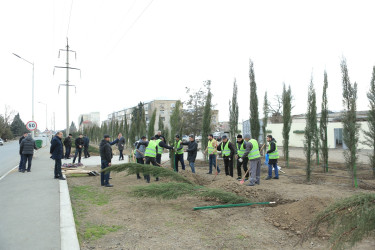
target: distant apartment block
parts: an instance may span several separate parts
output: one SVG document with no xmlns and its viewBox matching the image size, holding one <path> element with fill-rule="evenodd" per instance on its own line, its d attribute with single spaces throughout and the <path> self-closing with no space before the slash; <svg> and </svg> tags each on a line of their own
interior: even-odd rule
<svg viewBox="0 0 375 250">
<path fill-rule="evenodd" d="M 83 114 L 79 115 L 78 121 L 79 127 L 80 131 L 81 130 L 84 128 L 91 127 L 95 125 L 100 126 L 100 112 L 90 112 L 92 113 Z"/>
</svg>

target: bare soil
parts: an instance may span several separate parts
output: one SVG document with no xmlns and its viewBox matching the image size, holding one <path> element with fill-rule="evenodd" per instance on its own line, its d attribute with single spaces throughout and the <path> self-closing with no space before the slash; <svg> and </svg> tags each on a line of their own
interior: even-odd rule
<svg viewBox="0 0 375 250">
<path fill-rule="evenodd" d="M 82 204 L 87 201 L 76 200 L 72 196 L 72 202 L 82 249 L 246 249 L 329 249 L 329 232 L 324 229 L 319 232 L 317 236 L 304 243 L 296 246 L 302 232 L 309 224 L 316 214 L 324 209 L 335 200 L 353 195 L 360 192 L 375 192 L 375 181 L 371 176 L 371 170 L 359 170 L 360 188 L 352 189 L 349 176 L 342 163 L 335 163 L 329 164 L 332 168 L 328 174 L 323 174 L 320 167 L 313 168 L 312 182 L 306 183 L 305 178 L 304 160 L 298 159 L 291 159 L 289 168 L 282 168 L 285 174 L 280 173 L 280 180 L 264 180 L 267 175 L 267 167 L 262 166 L 261 183 L 253 187 L 242 185 L 232 177 L 225 176 L 222 171 L 213 181 L 214 175 L 207 175 L 208 165 L 203 162 L 197 162 L 196 174 L 192 174 L 189 167 L 180 173 L 188 178 L 198 185 L 229 191 L 248 198 L 254 202 L 263 201 L 276 201 L 276 205 L 259 205 L 247 207 L 243 207 L 193 211 L 193 207 L 220 204 L 213 201 L 206 201 L 200 198 L 187 196 L 172 200 L 161 200 L 153 198 L 137 198 L 132 196 L 130 192 L 134 186 L 148 184 L 143 180 L 137 180 L 135 176 L 126 176 L 126 173 L 111 173 L 113 188 L 105 188 L 100 186 L 100 177 L 80 177 L 68 178 L 69 189 L 79 186 L 89 186 L 99 194 L 105 194 L 109 199 L 109 203 L 104 205 Z M 118 231 L 109 233 L 98 239 L 86 239 L 82 237 L 88 225 L 122 226 Z M 375 249 L 375 243 L 373 238 L 367 238 L 357 245 L 354 249 Z M 98 166 L 89 169 L 99 170 Z M 159 182 L 166 182 L 170 180 L 163 179 Z M 284 166 L 282 159 L 279 165 Z M 155 183 L 153 177 L 150 182 Z M 222 160 L 218 162 L 223 166 Z M 234 172 L 236 177 L 236 168 Z"/>
</svg>

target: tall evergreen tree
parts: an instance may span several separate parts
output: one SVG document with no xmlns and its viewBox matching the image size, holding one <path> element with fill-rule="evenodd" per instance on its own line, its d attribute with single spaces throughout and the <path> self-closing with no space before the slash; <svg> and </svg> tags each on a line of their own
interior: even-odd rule
<svg viewBox="0 0 375 250">
<path fill-rule="evenodd" d="M 234 79 L 233 87 L 233 91 L 232 100 L 229 100 L 229 108 L 230 118 L 229 122 L 230 132 L 231 141 L 234 142 L 236 141 L 236 135 L 238 132 L 238 122 L 239 110 L 237 98 L 238 90 L 238 88 L 236 83 L 236 79 Z"/>
<path fill-rule="evenodd" d="M 74 122 L 72 120 L 72 122 L 69 129 L 69 133 L 73 134 L 78 132 L 77 128 Z"/>
<path fill-rule="evenodd" d="M 184 103 L 185 107 L 183 111 L 183 115 L 184 121 L 182 129 L 185 134 L 191 134 L 198 135 L 201 133 L 203 117 L 205 99 L 206 101 L 207 91 L 201 88 L 197 91 L 191 90 L 190 88 L 186 88 L 186 92 L 189 96 L 189 100 Z"/>
<path fill-rule="evenodd" d="M 165 135 L 164 121 L 163 121 L 161 116 L 159 113 L 158 124 L 158 130 L 161 131 L 162 135 L 166 136 Z"/>
<path fill-rule="evenodd" d="M 286 167 L 289 167 L 289 135 L 291 127 L 292 121 L 291 113 L 292 107 L 292 95 L 290 85 L 287 90 L 284 82 L 283 87 L 282 99 L 283 105 L 283 132 L 282 130 L 283 137 L 283 148 L 284 158 L 286 161 Z"/>
<path fill-rule="evenodd" d="M 328 122 L 328 102 L 327 93 L 328 83 L 327 74 L 325 70 L 324 75 L 324 82 L 322 100 L 321 110 L 320 127 L 320 131 L 321 149 L 323 164 L 323 170 L 324 172 L 328 172 Z"/>
<path fill-rule="evenodd" d="M 146 135 L 146 120 L 145 115 L 144 104 L 140 102 L 138 106 L 140 118 L 139 121 L 139 131 L 138 138 L 140 138 L 145 135 Z"/>
<path fill-rule="evenodd" d="M 262 129 L 263 133 L 263 143 L 266 144 L 267 144 L 266 137 L 266 128 L 268 124 L 269 107 L 268 96 L 267 98 L 267 93 L 266 91 L 264 96 L 263 111 L 263 116 L 264 114 L 263 121 Z M 264 153 L 266 153 L 267 149 L 266 145 L 264 148 Z"/>
<path fill-rule="evenodd" d="M 344 113 L 342 118 L 343 128 L 343 142 L 347 145 L 348 149 L 344 151 L 344 155 L 347 167 L 351 175 L 352 181 L 352 185 L 357 188 L 357 163 L 358 155 L 357 148 L 359 137 L 359 124 L 357 123 L 356 112 L 357 88 L 357 83 L 351 84 L 349 77 L 346 60 L 344 57 L 341 62 L 342 79 L 343 93 L 343 97 Z"/>
<path fill-rule="evenodd" d="M 182 125 L 181 118 L 181 101 L 178 100 L 172 112 L 170 119 L 170 124 L 171 132 L 169 138 L 169 145 L 174 145 L 174 139 L 176 135 L 181 129 Z M 170 156 L 171 168 L 175 169 L 174 158 L 174 152 L 172 151 L 170 151 Z"/>
<path fill-rule="evenodd" d="M 370 88 L 367 94 L 367 95 L 369 102 L 369 107 L 370 109 L 368 113 L 368 124 L 369 130 L 367 131 L 363 131 L 365 135 L 365 141 L 364 143 L 369 146 L 372 150 L 372 154 L 370 156 L 369 154 L 370 159 L 370 163 L 372 167 L 373 171 L 373 175 L 375 178 L 375 66 L 373 67 L 372 78 L 370 84 Z"/>
<path fill-rule="evenodd" d="M 154 130 L 156 119 L 156 109 L 154 109 L 153 113 L 148 125 L 148 138 L 152 138 L 150 137 L 154 136 L 155 132 L 154 134 L 155 131 Z"/>
<path fill-rule="evenodd" d="M 127 116 L 125 113 L 124 120 L 124 132 L 125 144 L 127 144 L 129 140 L 129 127 L 127 117 Z"/>
<path fill-rule="evenodd" d="M 253 62 L 250 60 L 249 76 L 250 80 L 250 123 L 251 137 L 257 140 L 259 139 L 260 130 L 259 117 L 258 104 L 257 89 L 255 79 L 254 69 Z"/>
<path fill-rule="evenodd" d="M 21 119 L 19 113 L 17 113 L 14 118 L 10 126 L 10 128 L 14 136 L 21 136 L 23 133 L 29 131 L 26 128 L 26 126 Z"/>
<path fill-rule="evenodd" d="M 207 90 L 207 94 L 204 108 L 202 130 L 202 141 L 201 145 L 202 151 L 203 153 L 206 149 L 208 144 L 208 136 L 211 132 L 211 128 L 212 110 L 212 100 L 211 85 L 211 81 L 207 79 L 206 86 Z M 207 161 L 207 156 L 206 159 Z"/>
<path fill-rule="evenodd" d="M 317 114 L 316 99 L 316 95 L 313 83 L 313 80 L 311 76 L 311 79 L 310 84 L 308 90 L 306 121 L 306 124 L 304 137 L 305 137 L 304 145 L 304 149 L 306 157 L 307 162 L 306 169 L 306 180 L 310 182 L 311 174 L 311 159 L 314 153 L 314 141 L 316 137 L 317 125 Z"/>
</svg>

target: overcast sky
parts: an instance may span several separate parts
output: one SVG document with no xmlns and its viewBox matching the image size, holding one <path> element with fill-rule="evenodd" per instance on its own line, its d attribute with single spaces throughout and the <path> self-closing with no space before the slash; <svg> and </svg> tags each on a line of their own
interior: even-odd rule
<svg viewBox="0 0 375 250">
<path fill-rule="evenodd" d="M 65 88 L 58 89 L 58 84 L 65 84 L 65 71 L 60 69 L 53 74 L 53 66 L 64 66 L 65 54 L 58 55 L 58 51 L 65 48 L 67 35 L 72 50 L 77 51 L 77 60 L 71 55 L 71 66 L 82 69 L 82 79 L 77 72 L 71 71 L 71 84 L 76 85 L 77 93 L 71 88 L 70 119 L 76 123 L 80 113 L 99 111 L 103 121 L 109 113 L 133 106 L 139 102 L 155 99 L 186 99 L 185 87 L 200 88 L 207 79 L 212 80 L 213 101 L 220 111 L 219 118 L 221 122 L 229 119 L 228 103 L 231 98 L 233 81 L 235 77 L 239 86 L 239 102 L 240 122 L 249 118 L 249 59 L 253 59 L 259 100 L 259 111 L 262 112 L 263 97 L 266 90 L 272 102 L 273 95 L 281 94 L 283 82 L 291 86 L 294 97 L 294 114 L 305 113 L 307 105 L 307 88 L 312 75 L 317 92 L 319 112 L 323 82 L 323 72 L 327 69 L 329 84 L 329 109 L 336 111 L 342 110 L 340 59 L 346 56 L 351 82 L 358 82 L 358 110 L 368 109 L 366 94 L 370 84 L 372 68 L 375 64 L 375 1 L 308 1 L 192 0 L 187 1 L 171 0 L 74 0 L 72 5 L 70 0 L 13 0 L 0 2 L 1 39 L 0 44 L 1 93 L 0 100 L 0 114 L 6 105 L 19 112 L 24 122 L 31 120 L 31 84 L 32 66 L 11 54 L 15 53 L 35 63 L 35 119 L 41 129 L 45 129 L 45 106 L 37 102 L 48 103 L 48 122 L 50 127 L 52 114 L 56 113 L 56 129 L 65 129 Z"/>
</svg>

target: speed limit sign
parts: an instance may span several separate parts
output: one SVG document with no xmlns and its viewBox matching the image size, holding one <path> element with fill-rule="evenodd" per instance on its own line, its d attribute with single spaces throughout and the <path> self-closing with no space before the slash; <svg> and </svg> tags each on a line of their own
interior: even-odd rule
<svg viewBox="0 0 375 250">
<path fill-rule="evenodd" d="M 29 131 L 33 131 L 37 129 L 37 123 L 34 121 L 29 121 L 28 123 L 27 121 L 26 127 Z"/>
</svg>

